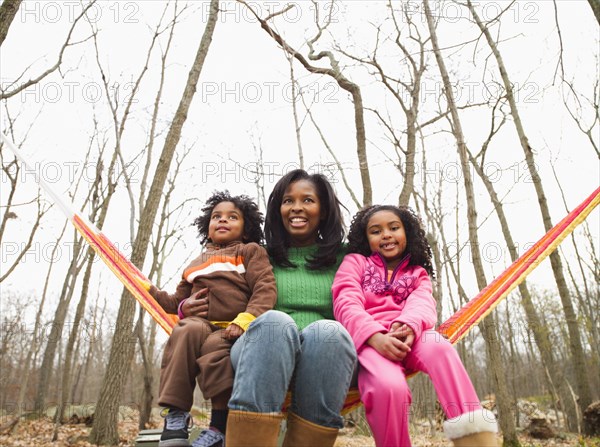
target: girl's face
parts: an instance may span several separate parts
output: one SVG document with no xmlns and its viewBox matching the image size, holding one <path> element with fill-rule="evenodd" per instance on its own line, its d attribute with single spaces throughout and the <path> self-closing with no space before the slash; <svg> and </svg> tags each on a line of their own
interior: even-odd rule
<svg viewBox="0 0 600 447">
<path fill-rule="evenodd" d="M 307 180 L 299 180 L 290 184 L 284 193 L 280 207 L 280 211 L 284 228 L 289 235 L 291 240 L 291 246 L 296 247 L 302 247 L 311 245 L 316 242 L 321 218 L 321 205 L 315 185 L 311 182 Z"/>
<path fill-rule="evenodd" d="M 404 226 L 400 218 L 393 212 L 388 210 L 376 211 L 369 219 L 366 228 L 366 234 L 371 251 L 378 252 L 383 256 L 387 263 L 389 268 L 393 268 L 397 266 L 401 259 L 406 249 L 407 244 Z"/>
<path fill-rule="evenodd" d="M 212 209 L 208 232 L 208 238 L 215 244 L 223 245 L 235 241 L 243 241 L 244 231 L 244 220 L 243 213 L 231 202 L 220 202 Z"/>
</svg>

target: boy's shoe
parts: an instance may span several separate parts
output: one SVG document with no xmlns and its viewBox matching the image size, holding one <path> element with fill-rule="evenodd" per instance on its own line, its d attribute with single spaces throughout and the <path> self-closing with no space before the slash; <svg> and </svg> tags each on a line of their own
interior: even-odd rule
<svg viewBox="0 0 600 447">
<path fill-rule="evenodd" d="M 167 408 L 160 413 L 165 419 L 164 428 L 159 443 L 159 447 L 189 447 L 190 445 L 188 441 L 189 431 L 191 424 L 191 417 L 189 413 L 181 410 L 171 408 Z"/>
<path fill-rule="evenodd" d="M 202 430 L 200 434 L 197 438 L 192 445 L 192 447 L 225 447 L 225 435 L 219 431 L 215 431 L 209 429 L 205 430 Z"/>
</svg>

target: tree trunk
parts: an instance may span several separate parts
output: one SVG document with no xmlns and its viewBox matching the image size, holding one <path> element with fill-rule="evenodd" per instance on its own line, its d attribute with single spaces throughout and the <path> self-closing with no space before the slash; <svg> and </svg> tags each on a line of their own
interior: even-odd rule
<svg viewBox="0 0 600 447">
<path fill-rule="evenodd" d="M 564 312 L 569 334 L 569 342 L 575 374 L 577 391 L 581 413 L 591 404 L 592 397 L 583 349 L 581 341 L 577 318 L 563 270 L 560 253 L 556 250 L 549 255 L 552 268 Z M 482 22 L 470 0 L 467 3 L 475 21 L 484 35 L 496 60 L 503 83 L 513 119 L 520 142 L 525 155 L 527 164 L 536 192 L 545 230 L 547 233 L 553 226 L 542 182 L 536 167 L 533 151 L 528 142 L 519 113 L 513 91 L 513 86 L 508 76 L 506 68 L 497 46 L 489 31 Z M 586 433 L 592 427 L 585 427 Z"/>
<path fill-rule="evenodd" d="M 600 25 L 600 0 L 588 0 L 588 1 L 593 12 L 599 25 Z"/>
<path fill-rule="evenodd" d="M 73 295 L 78 275 L 82 266 L 76 264 L 82 247 L 82 238 L 75 238 L 75 242 L 73 248 L 73 257 L 69 269 L 65 278 L 58 305 L 56 309 L 40 369 L 40 374 L 35 405 L 36 411 L 41 411 L 45 408 L 47 395 L 53 370 L 56 349 L 60 342 L 69 305 Z"/>
<path fill-rule="evenodd" d="M 137 335 L 144 368 L 143 383 L 143 390 L 140 404 L 139 425 L 139 429 L 142 430 L 146 428 L 146 425 L 150 420 L 153 397 L 153 380 L 154 382 L 152 355 L 152 349 L 145 347 L 146 339 L 144 336 L 143 314 L 144 310 L 140 308 L 140 309 L 136 331 Z M 150 342 L 153 346 L 153 341 L 151 338 Z M 150 321 L 151 325 L 156 323 Z"/>
<path fill-rule="evenodd" d="M 406 120 L 407 144 L 403 186 L 399 198 L 399 206 L 408 206 L 414 187 L 416 160 L 416 137 L 417 127 L 415 114 L 412 109 L 406 112 Z M 412 106 L 416 108 L 420 98 L 416 98 L 415 104 Z"/>
<path fill-rule="evenodd" d="M 88 377 L 88 373 L 92 362 L 94 349 L 94 345 L 99 341 L 95 339 L 97 330 L 97 326 L 99 326 L 97 318 L 98 314 L 98 298 L 95 305 L 90 326 L 93 332 L 90 334 L 88 342 L 88 349 L 86 354 L 84 363 L 82 366 L 82 376 L 81 383 L 79 387 L 79 395 L 76 401 L 83 403 L 85 397 L 86 397 L 84 393 L 86 389 Z"/>
<path fill-rule="evenodd" d="M 423 0 L 424 8 L 435 57 L 442 77 L 445 94 L 451 114 L 454 134 L 456 138 L 464 182 L 467 202 L 467 216 L 469 232 L 469 238 L 472 260 L 477 280 L 478 287 L 482 290 L 487 284 L 479 247 L 477 227 L 477 216 L 472 182 L 465 140 L 453 93 L 451 82 L 438 44 L 436 31 L 428 0 Z M 488 356 L 488 366 L 495 382 L 497 403 L 499 414 L 499 420 L 503 433 L 505 446 L 519 446 L 514 420 L 511 414 L 511 407 L 508 395 L 505 374 L 505 370 L 501 357 L 494 315 L 492 313 L 486 317 L 480 325 L 486 344 Z"/>
<path fill-rule="evenodd" d="M 21 3 L 22 3 L 22 0 L 4 0 L 0 8 L 0 47 L 1 47 L 6 37 L 13 20 L 17 13 Z"/>
<path fill-rule="evenodd" d="M 552 346 L 546 325 L 541 322 L 532 299 L 527 283 L 524 281 L 518 286 L 521 297 L 521 301 L 527 320 L 529 328 L 532 330 L 535 342 L 540 352 L 542 363 L 550 373 L 549 381 L 560 386 L 558 390 L 563 407 L 567 414 L 567 422 L 574 423 L 577 419 L 577 411 L 573 404 L 568 388 L 564 379 L 563 368 L 559 367 L 555 359 Z M 472 165 L 484 184 L 487 190 L 499 220 L 501 228 L 512 262 L 518 260 L 518 253 L 502 203 L 496 192 L 490 179 L 486 177 L 482 169 L 474 158 L 469 154 Z M 576 423 L 569 428 L 576 428 Z"/>
<path fill-rule="evenodd" d="M 210 46 L 218 15 L 218 0 L 211 0 L 209 17 L 180 102 L 167 136 L 156 170 L 146 203 L 140 215 L 140 223 L 133 246 L 131 262 L 139 268 L 143 267 L 152 228 L 168 173 L 196 88 L 200 74 Z M 125 288 L 122 294 L 115 332 L 111 347 L 110 357 L 99 398 L 90 439 L 94 444 L 113 445 L 118 443 L 117 419 L 120 395 L 127 377 L 134 350 L 135 340 L 132 327 L 135 308 L 135 301 Z"/>
<path fill-rule="evenodd" d="M 46 300 L 49 281 L 54 264 L 55 255 L 65 231 L 67 222 L 66 221 L 60 235 L 57 240 L 57 242 L 53 248 L 48 269 L 40 302 L 36 313 L 31 343 L 27 353 L 23 368 L 23 375 L 21 381 L 16 409 L 17 414 L 16 417 L 17 423 L 23 413 L 24 413 L 23 408 L 25 400 L 25 395 L 28 389 L 29 379 L 31 372 L 32 359 L 39 348 L 40 329 L 42 312 Z"/>
<path fill-rule="evenodd" d="M 290 78 L 292 101 L 292 108 L 294 123 L 297 146 L 299 161 L 299 169 L 305 169 L 304 162 L 304 156 L 302 144 L 301 139 L 301 126 L 300 121 L 298 117 L 297 104 L 297 99 L 300 92 L 296 90 L 297 84 L 295 79 L 293 67 L 294 59 L 290 56 L 286 54 L 290 67 Z"/>
<path fill-rule="evenodd" d="M 75 343 L 79 335 L 80 324 L 84 314 L 87 300 L 89 285 L 94 259 L 94 250 L 90 247 L 87 252 L 87 263 L 83 278 L 82 287 L 79 303 L 78 303 L 71 330 L 65 351 L 65 359 L 63 363 L 63 367 L 61 391 L 61 397 L 57 411 L 57 423 L 62 423 L 64 419 L 64 412 L 70 396 L 72 373 L 72 362 Z"/>
</svg>

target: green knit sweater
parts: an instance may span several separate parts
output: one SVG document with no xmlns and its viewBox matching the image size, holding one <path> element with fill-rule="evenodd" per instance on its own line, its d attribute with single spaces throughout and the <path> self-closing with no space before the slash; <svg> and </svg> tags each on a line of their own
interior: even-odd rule
<svg viewBox="0 0 600 447">
<path fill-rule="evenodd" d="M 306 257 L 312 255 L 317 249 L 316 245 L 311 247 L 289 248 L 288 255 L 290 261 L 298 267 L 294 268 L 284 268 L 273 264 L 273 272 L 276 280 L 277 290 L 277 301 L 275 309 L 286 313 L 292 317 L 300 329 L 304 329 L 308 324 L 321 319 L 333 319 L 332 298 L 331 288 L 335 274 L 343 257 L 341 252 L 337 261 L 333 266 L 318 270 L 310 270 L 306 268 Z"/>
</svg>

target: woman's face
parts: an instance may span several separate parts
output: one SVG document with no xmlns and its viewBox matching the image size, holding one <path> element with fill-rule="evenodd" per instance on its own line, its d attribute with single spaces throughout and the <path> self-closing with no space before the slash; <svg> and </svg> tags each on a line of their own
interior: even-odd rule
<svg viewBox="0 0 600 447">
<path fill-rule="evenodd" d="M 322 217 L 320 200 L 317 194 L 317 190 L 314 184 L 307 180 L 299 180 L 290 184 L 284 193 L 280 207 L 280 211 L 284 228 L 290 237 L 291 246 L 296 247 L 308 246 L 314 244 L 317 239 L 320 222 Z"/>
</svg>

